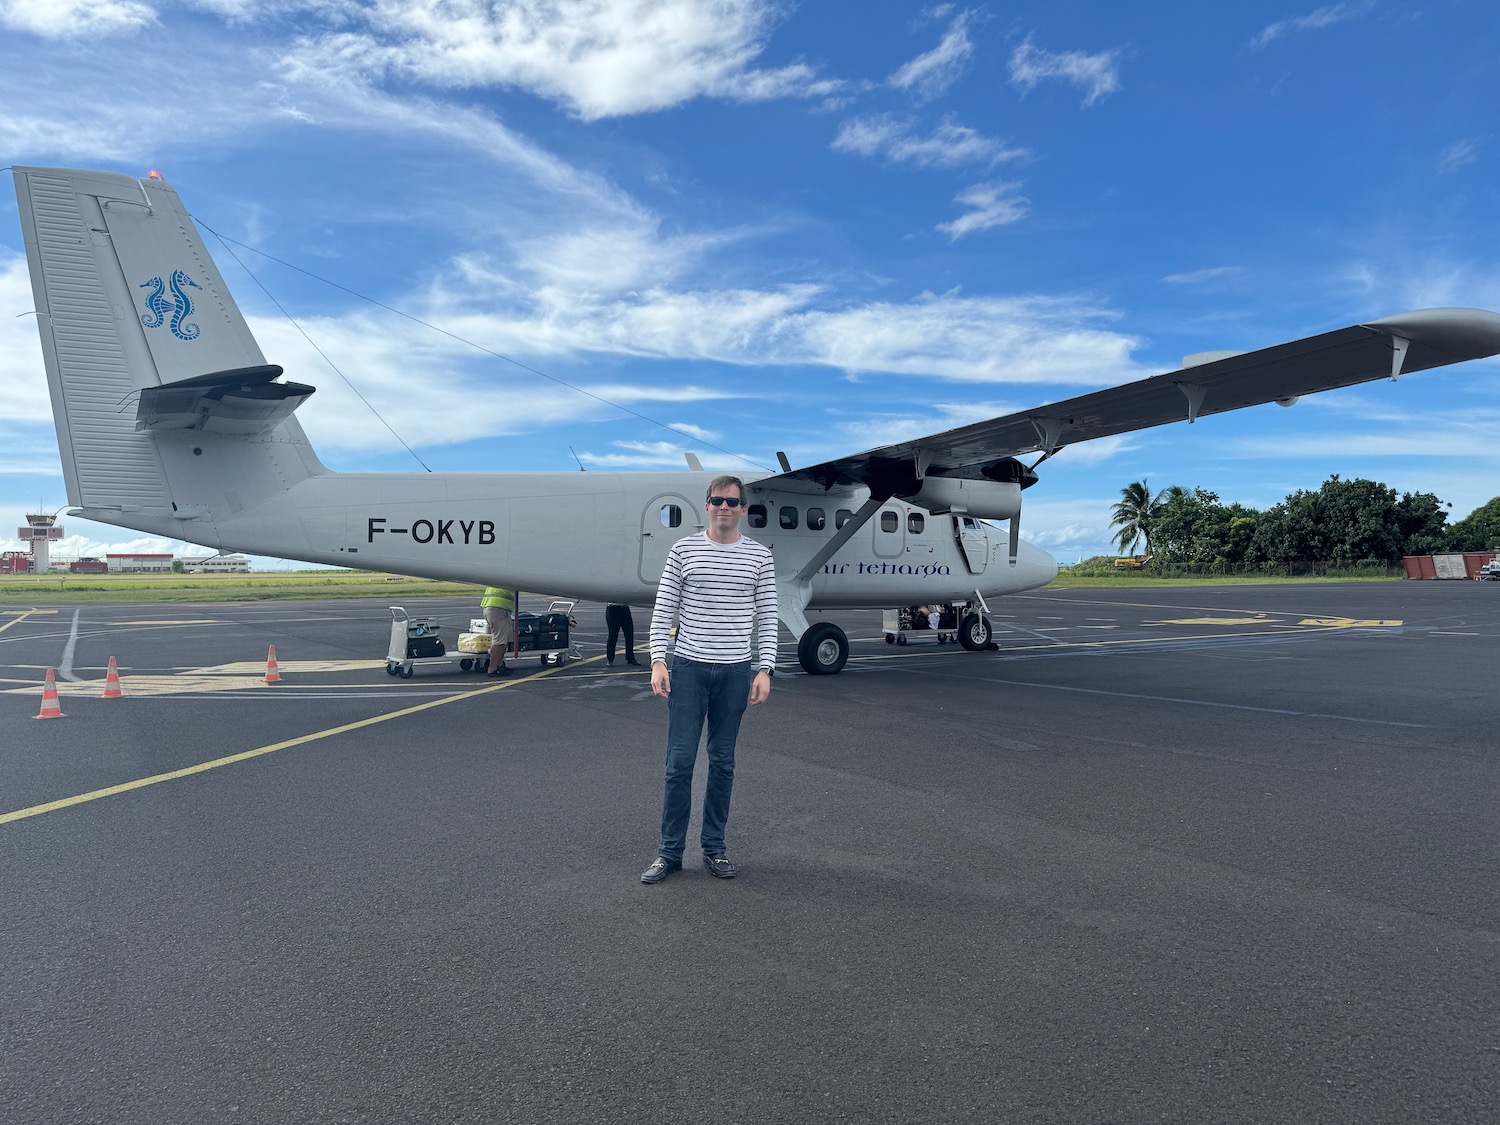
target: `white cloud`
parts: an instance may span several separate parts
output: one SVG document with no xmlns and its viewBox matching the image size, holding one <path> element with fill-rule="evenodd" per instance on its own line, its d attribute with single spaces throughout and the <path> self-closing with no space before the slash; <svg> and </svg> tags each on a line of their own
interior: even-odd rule
<svg viewBox="0 0 1500 1125">
<path fill-rule="evenodd" d="M 955 18 L 938 46 L 903 65 L 889 79 L 890 84 L 899 89 L 911 91 L 920 97 L 929 100 L 942 94 L 958 80 L 973 50 L 972 44 L 967 35 L 968 12 L 963 12 Z"/>
<path fill-rule="evenodd" d="M 86 38 L 133 32 L 156 21 L 157 15 L 151 5 L 135 0 L 0 0 L 0 26 L 46 38 Z"/>
<path fill-rule="evenodd" d="M 690 423 L 678 421 L 667 424 L 672 428 L 692 436 L 704 442 L 715 442 L 721 439 L 721 435 L 714 431 L 708 430 Z"/>
<path fill-rule="evenodd" d="M 0 418 L 0 436 L 16 424 L 51 423 L 52 415 L 36 317 L 33 313 L 35 304 L 25 257 L 0 249 L 0 385 L 3 389 L 4 410 Z M 9 454 L 16 452 L 12 442 L 6 441 L 4 447 Z"/>
<path fill-rule="evenodd" d="M 936 229 L 947 234 L 954 241 L 973 233 L 1016 222 L 1028 213 L 1029 200 L 1020 193 L 1021 183 L 1012 181 L 993 181 L 970 186 L 955 196 L 955 201 L 970 210 L 951 222 L 937 225 Z"/>
<path fill-rule="evenodd" d="M 1459 429 L 1451 425 L 1431 426 L 1431 419 L 1423 418 L 1423 429 L 1411 428 L 1396 432 L 1388 430 L 1351 433 L 1344 430 L 1281 436 L 1273 435 L 1230 443 L 1227 449 L 1229 455 L 1241 458 L 1260 459 L 1270 457 L 1319 459 L 1363 457 L 1386 459 L 1394 457 L 1459 458 L 1488 466 L 1496 463 L 1495 451 L 1500 442 L 1500 421 L 1490 417 L 1484 424 L 1468 424 Z"/>
<path fill-rule="evenodd" d="M 1030 150 L 1010 146 L 996 138 L 987 137 L 972 128 L 946 120 L 925 137 L 915 135 L 913 122 L 884 115 L 849 119 L 845 122 L 831 145 L 832 150 L 867 156 L 882 155 L 893 163 L 909 162 L 921 167 L 953 167 L 974 162 L 990 166 L 1000 161 L 1021 161 L 1031 158 Z"/>
<path fill-rule="evenodd" d="M 1070 82 L 1087 91 L 1083 105 L 1089 106 L 1122 88 L 1117 65 L 1122 51 L 1114 49 L 1090 55 L 1077 51 L 1054 53 L 1037 48 L 1029 35 L 1012 53 L 1010 64 L 1011 82 L 1028 92 L 1043 80 L 1058 79 Z"/>
<path fill-rule="evenodd" d="M 753 68 L 782 9 L 767 0 L 567 0 L 448 0 L 439 6 L 424 0 L 386 0 L 363 13 L 367 30 L 334 32 L 303 39 L 288 60 L 296 68 L 330 71 L 376 81 L 392 75 L 408 76 L 438 88 L 508 86 L 563 104 L 584 120 L 661 110 L 705 95 L 750 101 L 787 97 L 824 97 L 842 84 L 818 79 L 811 68 L 800 62 L 770 71 Z"/>
<path fill-rule="evenodd" d="M 1293 32 L 1318 30 L 1346 20 L 1360 17 L 1372 10 L 1374 6 L 1373 0 L 1357 0 L 1357 2 L 1341 3 L 1320 8 L 1305 16 L 1289 18 L 1274 22 L 1266 27 L 1249 42 L 1252 49 L 1260 50 L 1275 40 Z"/>
<path fill-rule="evenodd" d="M 618 441 L 611 444 L 620 452 L 598 453 L 584 451 L 579 453 L 579 459 L 584 463 L 598 468 L 621 469 L 683 469 L 687 465 L 683 450 L 691 448 L 699 455 L 701 461 L 729 461 L 734 469 L 743 470 L 762 467 L 757 459 L 739 454 L 705 451 L 684 443 L 660 442 Z"/>
<path fill-rule="evenodd" d="M 782 359 L 836 366 L 852 371 L 928 376 L 963 382 L 1103 385 L 1141 376 L 1129 357 L 1138 340 L 1094 326 L 1107 315 L 1080 302 L 1051 298 L 967 298 L 951 293 L 925 296 L 907 304 L 876 303 L 840 311 L 809 312 L 795 319 L 783 332 Z"/>
<path fill-rule="evenodd" d="M 1244 272 L 1242 267 L 1234 266 L 1220 266 L 1164 276 L 1162 280 L 1168 283 L 1194 285 L 1240 275 Z"/>
<path fill-rule="evenodd" d="M 1134 451 L 1142 447 L 1133 434 L 1122 434 L 1092 440 L 1066 446 L 1055 456 L 1061 458 L 1065 457 L 1069 463 L 1081 465 L 1097 465 L 1122 453 Z"/>
<path fill-rule="evenodd" d="M 1474 138 L 1466 138 L 1455 143 L 1443 151 L 1438 160 L 1438 172 L 1443 174 L 1453 172 L 1462 167 L 1474 163 L 1478 158 L 1478 144 Z"/>
</svg>

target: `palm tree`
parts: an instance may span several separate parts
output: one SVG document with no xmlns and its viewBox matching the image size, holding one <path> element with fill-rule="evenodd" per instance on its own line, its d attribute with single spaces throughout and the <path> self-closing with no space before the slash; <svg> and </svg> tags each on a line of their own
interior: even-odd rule
<svg viewBox="0 0 1500 1125">
<path fill-rule="evenodd" d="M 1166 492 L 1153 496 L 1146 481 L 1131 482 L 1121 490 L 1122 500 L 1114 505 L 1111 526 L 1121 528 L 1114 538 L 1123 554 L 1130 554 L 1138 540 L 1145 539 L 1146 553 L 1150 554 L 1150 538 L 1151 524 L 1160 512 Z"/>
</svg>

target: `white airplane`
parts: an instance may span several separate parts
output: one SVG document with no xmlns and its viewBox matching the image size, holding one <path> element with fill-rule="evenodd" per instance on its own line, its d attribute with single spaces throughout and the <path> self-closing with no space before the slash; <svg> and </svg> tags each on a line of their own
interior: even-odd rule
<svg viewBox="0 0 1500 1125">
<path fill-rule="evenodd" d="M 87 170 L 17 168 L 15 180 L 71 515 L 215 548 L 636 605 L 651 603 L 669 545 L 704 526 L 703 492 L 712 476 L 689 458 L 690 472 L 335 473 L 322 466 L 293 413 L 315 388 L 279 379 L 284 369 L 267 363 L 179 197 L 164 180 Z M 1019 538 L 1022 491 L 1037 481 L 1035 466 L 1069 444 L 1273 401 L 1290 406 L 1298 396 L 1500 353 L 1500 313 L 1437 308 L 1407 313 L 1252 352 L 1191 356 L 1182 370 L 810 466 L 746 475 L 749 532 L 771 548 L 777 560 L 780 620 L 797 640 L 799 664 L 810 674 L 836 674 L 848 658 L 848 637 L 832 622 L 808 623 L 806 610 L 953 603 L 966 607 L 957 634 L 966 649 L 982 648 L 990 638 L 986 599 L 1044 586 L 1058 571 L 1051 556 Z M 1006 537 L 983 520 L 1010 521 Z M 1029 467 L 1016 458 L 1040 453 Z"/>
</svg>

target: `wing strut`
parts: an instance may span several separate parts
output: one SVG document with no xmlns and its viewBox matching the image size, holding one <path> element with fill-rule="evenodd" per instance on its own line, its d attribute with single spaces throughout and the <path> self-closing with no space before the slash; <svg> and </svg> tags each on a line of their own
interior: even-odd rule
<svg viewBox="0 0 1500 1125">
<path fill-rule="evenodd" d="M 867 499 L 842 528 L 838 529 L 836 533 L 791 580 L 795 583 L 806 582 L 856 533 L 863 527 L 888 498 L 882 498 L 872 495 Z"/>
<path fill-rule="evenodd" d="M 1411 340 L 1391 333 L 1390 339 L 1393 347 L 1391 381 L 1396 382 L 1401 372 Z"/>
<path fill-rule="evenodd" d="M 1188 412 L 1187 419 L 1190 424 L 1194 423 L 1202 407 L 1208 388 L 1203 385 L 1179 381 L 1175 384 L 1188 400 Z"/>
</svg>

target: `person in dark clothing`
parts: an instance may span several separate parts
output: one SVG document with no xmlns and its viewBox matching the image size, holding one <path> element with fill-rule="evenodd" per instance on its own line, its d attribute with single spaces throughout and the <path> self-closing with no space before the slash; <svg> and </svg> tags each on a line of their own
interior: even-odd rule
<svg viewBox="0 0 1500 1125">
<path fill-rule="evenodd" d="M 607 665 L 613 666 L 616 653 L 617 641 L 622 631 L 624 635 L 625 659 L 628 665 L 639 666 L 640 662 L 635 657 L 633 648 L 634 636 L 634 626 L 632 612 L 628 604 L 612 603 L 606 606 L 606 622 L 609 631 L 606 651 Z"/>
</svg>

